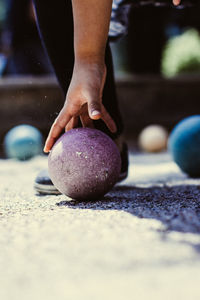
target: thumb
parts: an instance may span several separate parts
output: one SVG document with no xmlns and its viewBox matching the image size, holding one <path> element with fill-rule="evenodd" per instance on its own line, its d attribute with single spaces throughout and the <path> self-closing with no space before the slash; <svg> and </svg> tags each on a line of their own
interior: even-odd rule
<svg viewBox="0 0 200 300">
<path fill-rule="evenodd" d="M 100 101 L 96 101 L 92 100 L 93 101 L 88 102 L 88 112 L 91 119 L 96 120 L 101 118 L 101 105 Z"/>
</svg>

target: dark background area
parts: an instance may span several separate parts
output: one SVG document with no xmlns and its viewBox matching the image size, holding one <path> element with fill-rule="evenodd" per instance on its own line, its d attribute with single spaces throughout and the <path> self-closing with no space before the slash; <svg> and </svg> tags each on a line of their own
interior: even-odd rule
<svg viewBox="0 0 200 300">
<path fill-rule="evenodd" d="M 183 9 L 179 9 L 171 7 L 159 7 L 149 6 L 133 7 L 130 13 L 129 20 L 129 26 L 128 35 L 120 40 L 116 45 L 113 45 L 114 51 L 117 47 L 116 53 L 122 53 L 121 56 L 113 60 L 119 60 L 116 63 L 119 68 L 133 74 L 137 74 L 141 75 L 146 74 L 161 74 L 161 62 L 163 49 L 168 39 L 181 34 L 189 28 L 194 28 L 199 31 L 200 29 L 200 3 L 198 3 L 192 7 L 186 7 Z"/>
<path fill-rule="evenodd" d="M 186 116 L 200 113 L 200 74 L 190 74 L 186 76 L 167 79 L 161 77 L 161 61 L 163 48 L 169 38 L 180 34 L 186 29 L 191 27 L 200 30 L 200 3 L 196 7 L 179 10 L 174 8 L 139 7 L 131 9 L 129 31 L 128 35 L 117 42 L 111 44 L 113 52 L 118 96 L 121 110 L 125 123 L 125 136 L 131 140 L 136 140 L 139 133 L 147 124 L 162 124 L 170 131 L 176 123 Z M 27 20 L 24 10 L 29 0 L 15 0 L 17 18 L 13 17 L 11 13 L 7 14 L 7 22 L 5 4 L 10 3 L 0 0 L 0 32 L 1 40 L 0 54 L 9 61 L 5 67 L 4 60 L 0 59 L 1 78 L 0 83 L 0 143 L 3 144 L 3 139 L 7 131 L 14 126 L 25 123 L 35 126 L 46 136 L 52 122 L 61 108 L 64 98 L 55 79 L 40 41 L 36 26 L 29 9 L 26 11 L 31 18 Z M 10 35 L 8 30 L 12 27 L 16 29 L 12 32 L 14 36 Z M 19 3 L 24 7 L 21 11 Z M 19 25 L 19 30 L 15 27 Z"/>
<path fill-rule="evenodd" d="M 129 29 L 127 37 L 122 39 L 113 46 L 119 48 L 118 55 L 122 55 L 121 59 L 122 63 L 126 64 L 125 68 L 132 74 L 159 74 L 163 48 L 167 40 L 173 36 L 180 35 L 185 29 L 193 27 L 200 31 L 200 4 L 198 0 L 196 5 L 192 7 L 186 7 L 182 9 L 173 8 L 172 6 L 166 7 L 144 6 L 133 6 L 129 16 Z M 8 57 L 9 63 L 5 70 L 2 71 L 2 75 L 11 75 L 31 74 L 35 75 L 48 74 L 52 72 L 45 54 L 42 48 L 35 21 L 34 14 L 31 7 L 31 0 L 0 0 L 0 51 Z"/>
</svg>

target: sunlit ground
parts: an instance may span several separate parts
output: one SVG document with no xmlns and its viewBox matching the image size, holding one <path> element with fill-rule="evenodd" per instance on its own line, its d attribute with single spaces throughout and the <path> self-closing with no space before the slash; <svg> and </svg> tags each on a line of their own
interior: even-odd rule
<svg viewBox="0 0 200 300">
<path fill-rule="evenodd" d="M 40 169 L 46 167 L 46 157 L 39 157 L 24 163 L 8 160 L 0 160 L 0 269 L 0 299 L 76 299 L 153 299 L 199 299 L 200 255 L 200 179 L 191 179 L 184 175 L 171 160 L 169 155 L 165 153 L 157 155 L 131 154 L 130 159 L 130 170 L 128 179 L 116 187 L 100 201 L 94 202 L 80 202 L 72 201 L 65 196 L 46 196 L 42 197 L 34 194 L 33 186 L 34 178 Z"/>
</svg>

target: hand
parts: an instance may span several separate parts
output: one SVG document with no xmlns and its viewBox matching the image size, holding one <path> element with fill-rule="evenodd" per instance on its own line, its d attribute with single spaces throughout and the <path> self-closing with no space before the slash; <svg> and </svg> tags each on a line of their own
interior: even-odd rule
<svg viewBox="0 0 200 300">
<path fill-rule="evenodd" d="M 102 103 L 102 94 L 106 76 L 106 69 L 105 65 L 101 65 L 92 63 L 75 63 L 74 70 L 72 78 L 64 106 L 52 126 L 44 147 L 44 152 L 49 152 L 56 141 L 64 129 L 67 131 L 78 126 L 79 117 L 84 127 L 94 128 L 93 120 L 102 119 L 105 123 L 111 132 L 116 132 L 117 128 L 115 123 L 109 114 L 106 110 Z"/>
<path fill-rule="evenodd" d="M 181 2 L 181 0 L 173 0 L 173 4 L 176 6 L 178 6 Z"/>
</svg>

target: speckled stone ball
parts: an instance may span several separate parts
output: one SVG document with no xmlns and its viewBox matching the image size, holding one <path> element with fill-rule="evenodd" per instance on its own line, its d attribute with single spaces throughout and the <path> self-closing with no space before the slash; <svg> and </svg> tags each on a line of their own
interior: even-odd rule
<svg viewBox="0 0 200 300">
<path fill-rule="evenodd" d="M 168 146 L 174 160 L 180 168 L 183 171 L 192 177 L 200 177 L 200 115 L 195 115 L 186 118 L 177 124 L 173 130 L 170 135 Z"/>
<path fill-rule="evenodd" d="M 69 131 L 64 134 L 57 140 L 50 153 L 48 158 L 49 174 L 52 181 L 56 188 L 62 193 L 73 199 L 80 200 L 93 200 L 101 198 L 104 195 L 111 189 L 118 180 L 121 168 L 121 160 L 119 151 L 116 145 L 111 138 L 99 130 L 87 128 L 77 128 Z"/>
</svg>

